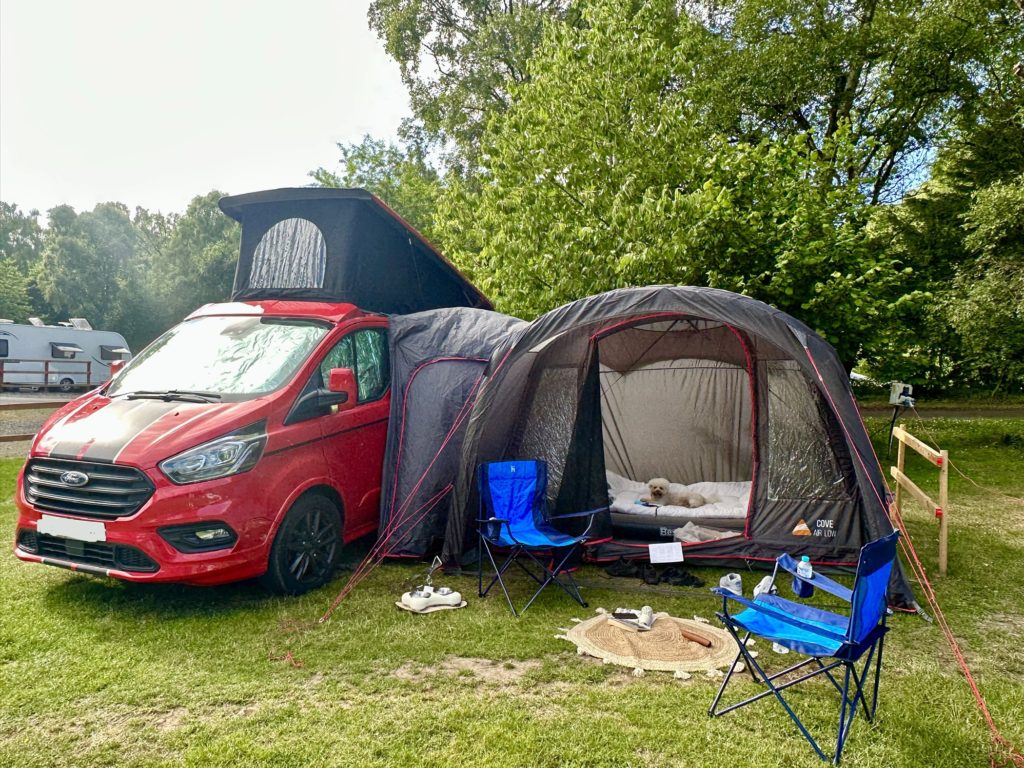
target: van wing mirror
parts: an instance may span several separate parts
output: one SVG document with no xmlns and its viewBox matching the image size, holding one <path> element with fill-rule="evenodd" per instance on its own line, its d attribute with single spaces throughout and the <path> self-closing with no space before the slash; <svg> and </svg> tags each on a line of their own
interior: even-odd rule
<svg viewBox="0 0 1024 768">
<path fill-rule="evenodd" d="M 339 410 L 344 410 L 354 407 L 357 403 L 358 392 L 354 371 L 350 368 L 334 368 L 329 371 L 327 390 L 339 396 L 344 395 L 343 399 L 339 397 L 336 401 Z"/>
</svg>

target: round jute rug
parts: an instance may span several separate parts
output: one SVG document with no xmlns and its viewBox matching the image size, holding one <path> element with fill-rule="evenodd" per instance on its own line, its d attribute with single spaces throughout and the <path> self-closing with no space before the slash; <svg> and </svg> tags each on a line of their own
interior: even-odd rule
<svg viewBox="0 0 1024 768">
<path fill-rule="evenodd" d="M 666 613 L 657 613 L 653 627 L 649 631 L 641 632 L 631 631 L 609 620 L 606 613 L 599 614 L 574 626 L 566 633 L 565 638 L 576 645 L 579 653 L 599 658 L 605 662 L 638 669 L 682 673 L 709 671 L 729 667 L 736 657 L 736 644 L 726 630 L 692 620 L 674 617 Z M 711 647 L 706 647 L 685 637 L 680 630 L 685 629 L 711 641 Z"/>
</svg>

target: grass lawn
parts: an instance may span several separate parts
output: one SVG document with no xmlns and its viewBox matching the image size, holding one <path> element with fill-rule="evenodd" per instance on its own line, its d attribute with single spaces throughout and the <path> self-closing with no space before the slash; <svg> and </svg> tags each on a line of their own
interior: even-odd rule
<svg viewBox="0 0 1024 768">
<path fill-rule="evenodd" d="M 634 678 L 628 670 L 577 657 L 573 646 L 554 636 L 574 618 L 591 615 L 551 589 L 518 621 L 511 616 L 500 594 L 481 601 L 469 576 L 443 581 L 467 594 L 470 608 L 419 617 L 399 611 L 392 604 L 422 571 L 421 565 L 388 565 L 375 571 L 323 626 L 315 623 L 347 576 L 302 599 L 271 598 L 252 583 L 207 589 L 166 586 L 140 587 L 17 562 L 7 543 L 0 557 L 0 766 L 294 765 L 387 766 L 810 766 L 820 764 L 779 707 L 766 702 L 713 721 L 705 715 L 717 683 L 699 676 L 683 683 L 662 672 Z M 1012 743 L 1024 743 L 1024 505 L 980 490 L 953 472 L 949 576 L 933 583 L 997 722 Z M 896 616 L 888 645 L 877 723 L 856 722 L 843 758 L 846 766 L 987 766 L 988 731 L 937 627 L 913 616 Z M 931 419 L 923 428 L 951 452 L 954 463 L 980 484 L 1024 498 L 1024 419 L 987 418 L 967 421 Z M 586 591 L 592 607 L 649 604 L 677 615 L 712 617 L 718 603 L 706 589 L 671 588 L 649 593 L 620 591 L 636 582 L 618 579 Z M 834 733 L 836 714 L 828 682 L 817 681 L 791 697 L 814 733 Z M 936 571 L 937 524 L 915 507 L 905 514 L 919 552 L 933 575 Z M 15 516 L 12 494 L 20 460 L 0 460 L 0 532 L 11 542 Z M 927 490 L 935 487 L 930 466 L 912 456 L 907 469 Z M 883 444 L 887 422 L 873 418 L 868 425 Z M 715 583 L 723 571 L 696 568 L 696 575 Z M 596 583 L 604 573 L 586 568 L 582 577 Z M 761 574 L 744 578 L 748 591 Z"/>
</svg>

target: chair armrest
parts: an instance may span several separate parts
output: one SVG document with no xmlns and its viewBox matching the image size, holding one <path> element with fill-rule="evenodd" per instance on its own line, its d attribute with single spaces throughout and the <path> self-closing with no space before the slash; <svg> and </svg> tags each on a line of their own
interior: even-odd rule
<svg viewBox="0 0 1024 768">
<path fill-rule="evenodd" d="M 590 531 L 594 524 L 595 516 L 600 512 L 607 510 L 607 507 L 601 507 L 596 509 L 580 512 L 569 513 L 547 517 L 547 522 L 564 519 L 583 517 L 589 517 L 589 520 L 583 532 L 578 535 L 577 539 L 582 542 L 586 540 L 589 535 Z"/>
<path fill-rule="evenodd" d="M 608 507 L 601 507 L 596 509 L 585 511 L 568 513 L 557 515 L 550 515 L 546 518 L 549 520 L 556 520 L 570 518 L 582 517 L 595 515 L 608 509 Z"/>
<path fill-rule="evenodd" d="M 478 525 L 479 535 L 488 540 L 493 542 L 500 537 L 500 532 L 502 524 L 506 528 L 508 537 L 513 542 L 517 545 L 523 545 L 512 531 L 509 519 L 499 518 L 492 517 L 488 519 L 477 519 Z M 497 532 L 494 536 L 490 536 L 484 533 L 484 524 L 497 524 Z"/>
<path fill-rule="evenodd" d="M 730 599 L 748 608 L 772 617 L 777 620 L 791 625 L 808 632 L 837 641 L 844 642 L 848 641 L 846 635 L 828 630 L 816 625 L 804 622 L 798 618 L 776 608 L 741 597 L 730 591 L 719 587 L 714 587 L 711 591 L 723 597 L 723 611 L 727 618 L 731 618 L 726 607 Z"/>
<path fill-rule="evenodd" d="M 789 554 L 783 554 L 777 558 L 778 566 L 804 582 L 821 589 L 849 603 L 852 598 L 853 591 L 815 571 L 811 579 L 807 579 L 799 575 L 797 571 L 797 563 Z"/>
</svg>

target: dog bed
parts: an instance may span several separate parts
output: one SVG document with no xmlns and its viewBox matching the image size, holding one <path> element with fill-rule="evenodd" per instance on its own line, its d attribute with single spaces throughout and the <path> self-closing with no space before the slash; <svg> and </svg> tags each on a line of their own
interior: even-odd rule
<svg viewBox="0 0 1024 768">
<path fill-rule="evenodd" d="M 751 488 L 751 481 L 719 482 L 700 482 L 687 485 L 671 482 L 670 489 L 677 493 L 688 491 L 702 495 L 708 502 L 702 506 L 693 508 L 666 505 L 662 506 L 650 506 L 640 503 L 639 499 L 649 493 L 646 482 L 626 478 L 608 470 L 606 474 L 612 513 L 652 518 L 651 522 L 668 525 L 674 523 L 681 526 L 688 522 L 711 518 L 726 519 L 745 519 Z"/>
<path fill-rule="evenodd" d="M 675 492 L 686 490 L 701 494 L 709 502 L 700 507 L 692 508 L 673 506 L 651 506 L 639 503 L 639 499 L 650 492 L 645 482 L 632 480 L 610 471 L 606 471 L 612 524 L 620 535 L 628 535 L 642 540 L 665 541 L 680 540 L 675 537 L 675 531 L 693 522 L 707 529 L 719 529 L 724 537 L 742 529 L 746 516 L 751 487 L 750 481 L 726 482 L 701 482 L 688 485 L 673 483 L 669 487 Z"/>
</svg>

